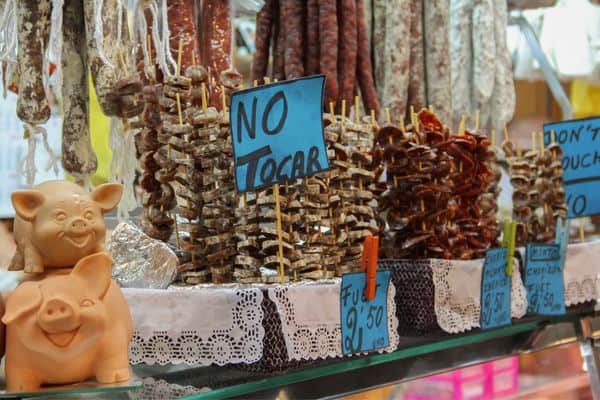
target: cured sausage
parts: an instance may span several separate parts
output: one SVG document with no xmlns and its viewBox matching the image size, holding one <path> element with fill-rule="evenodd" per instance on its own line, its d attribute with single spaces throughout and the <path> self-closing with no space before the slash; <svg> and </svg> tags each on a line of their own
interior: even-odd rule
<svg viewBox="0 0 600 400">
<path fill-rule="evenodd" d="M 389 109 L 391 114 L 397 118 L 403 118 L 406 112 L 409 81 L 410 51 L 410 41 L 406 39 L 410 37 L 410 18 L 407 18 L 410 14 L 412 0 L 388 0 L 386 3 L 386 13 L 385 24 L 386 30 L 384 58 L 384 70 L 383 87 L 379 89 L 382 99 L 382 106 Z"/>
<path fill-rule="evenodd" d="M 442 121 L 450 121 L 452 113 L 451 88 L 449 40 L 448 34 L 449 26 L 449 0 L 429 0 L 424 2 L 424 29 L 425 51 L 426 79 L 426 94 L 428 103 L 434 107 L 436 113 Z"/>
<path fill-rule="evenodd" d="M 338 81 L 340 93 L 340 100 L 345 100 L 348 105 L 352 104 L 354 96 L 354 85 L 356 81 L 357 38 L 356 4 L 356 0 L 338 0 L 338 13 L 340 32 L 339 39 L 338 62 Z"/>
<path fill-rule="evenodd" d="M 320 53 L 320 72 L 326 75 L 325 92 L 325 98 L 327 103 L 332 102 L 337 102 L 338 98 L 338 79 L 337 74 L 338 52 L 338 27 L 336 7 L 336 0 L 319 0 L 319 31 Z"/>
<path fill-rule="evenodd" d="M 117 95 L 114 91 L 119 75 L 117 67 L 119 60 L 118 52 L 122 51 L 120 46 L 115 44 L 117 40 L 118 15 L 117 10 L 120 2 L 116 0 L 104 0 L 101 12 L 101 20 L 103 24 L 103 31 L 105 35 L 102 46 L 103 56 L 97 45 L 95 34 L 96 20 L 96 0 L 83 0 L 83 4 L 85 20 L 88 62 L 96 93 L 101 107 L 104 114 L 108 116 L 120 116 L 120 109 Z"/>
<path fill-rule="evenodd" d="M 371 64 L 369 40 L 367 34 L 367 27 L 365 15 L 365 9 L 363 0 L 358 0 L 356 4 L 357 18 L 357 39 L 358 43 L 357 66 L 357 77 L 363 102 L 364 109 L 368 111 L 374 110 L 378 117 L 380 108 L 373 78 L 373 69 Z"/>
<path fill-rule="evenodd" d="M 372 37 L 370 43 L 372 43 L 373 49 L 373 64 L 375 81 L 375 85 L 378 90 L 378 92 L 380 103 L 383 103 L 383 89 L 385 86 L 385 67 L 386 27 L 387 0 L 373 0 L 373 16 Z"/>
<path fill-rule="evenodd" d="M 305 66 L 305 75 L 311 75 L 319 73 L 319 0 L 307 0 L 306 25 L 306 43 Z"/>
<path fill-rule="evenodd" d="M 480 110 L 480 125 L 486 126 L 490 116 L 490 101 L 494 86 L 496 66 L 495 65 L 496 51 L 494 27 L 494 7 L 493 0 L 475 0 L 473 8 L 472 25 L 473 61 L 473 104 L 475 108 Z"/>
<path fill-rule="evenodd" d="M 272 35 L 274 12 L 274 4 L 275 0 L 266 0 L 263 6 L 257 15 L 256 20 L 255 45 L 256 49 L 253 59 L 251 75 L 252 81 L 256 80 L 257 81 L 262 82 L 263 78 L 267 76 L 267 71 L 269 60 L 269 48 L 271 36 Z"/>
<path fill-rule="evenodd" d="M 469 118 L 473 110 L 471 102 L 472 53 L 471 38 L 471 19 L 473 7 L 473 0 L 450 0 L 450 47 L 452 100 L 453 116 L 452 118 L 453 126 L 457 127 L 463 116 Z"/>
<path fill-rule="evenodd" d="M 186 68 L 200 62 L 199 56 L 198 29 L 196 25 L 194 4 L 196 0 L 168 0 L 167 5 L 167 15 L 169 24 L 170 40 L 170 49 L 173 57 L 176 61 L 178 56 L 180 40 L 182 44 L 182 48 L 180 72 L 182 76 Z"/>
<path fill-rule="evenodd" d="M 273 0 L 274 10 L 273 36 L 272 51 L 273 55 L 272 78 L 274 79 L 281 80 L 285 79 L 285 27 L 282 23 L 282 14 L 281 5 L 279 0 Z"/>
<path fill-rule="evenodd" d="M 304 76 L 303 53 L 304 47 L 303 43 L 304 21 L 304 0 L 281 0 L 280 3 L 282 10 L 283 19 L 281 21 L 285 28 L 285 79 L 292 79 Z"/>
<path fill-rule="evenodd" d="M 203 39 L 203 59 L 204 65 L 210 68 L 214 73 L 214 77 L 217 78 L 221 71 L 228 69 L 231 65 L 231 46 L 232 30 L 230 10 L 230 2 L 227 0 L 204 0 L 202 13 L 204 34 Z"/>
<path fill-rule="evenodd" d="M 63 108 L 64 112 L 62 131 L 62 166 L 70 174 L 78 178 L 84 177 L 93 173 L 97 167 L 97 160 L 91 144 L 88 113 L 89 109 L 88 101 L 87 54 L 82 2 L 78 0 L 65 0 L 63 11 L 63 20 L 62 71 L 64 77 L 62 87 Z"/>
<path fill-rule="evenodd" d="M 507 11 L 507 3 L 499 0 L 494 0 L 494 31 L 496 47 L 496 64 L 494 92 L 492 96 L 492 127 L 501 132 L 505 126 L 513 118 L 515 107 L 515 91 L 511 60 L 506 37 Z"/>
<path fill-rule="evenodd" d="M 50 118 L 50 108 L 46 97 L 43 79 L 43 66 L 44 54 L 49 38 L 51 0 L 18 0 L 16 4 L 18 39 L 18 54 L 17 59 L 20 73 L 19 90 L 16 109 L 17 115 L 22 121 L 35 125 L 44 123 Z"/>
<path fill-rule="evenodd" d="M 423 16 L 423 0 L 411 0 L 410 29 L 410 65 L 408 95 L 408 104 L 418 110 L 426 106 L 425 91 L 425 73 L 424 56 L 422 16 Z"/>
</svg>

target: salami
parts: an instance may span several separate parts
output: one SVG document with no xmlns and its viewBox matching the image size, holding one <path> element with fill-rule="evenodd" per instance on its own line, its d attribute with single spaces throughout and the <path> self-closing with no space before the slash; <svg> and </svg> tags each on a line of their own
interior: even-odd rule
<svg viewBox="0 0 600 400">
<path fill-rule="evenodd" d="M 345 100 L 348 105 L 352 104 L 354 96 L 354 85 L 356 81 L 357 38 L 356 4 L 356 0 L 338 0 L 338 13 L 340 32 L 339 39 L 338 62 L 338 83 L 340 92 L 339 96 L 341 100 Z"/>
<path fill-rule="evenodd" d="M 62 88 L 63 107 L 64 113 L 62 131 L 62 165 L 66 172 L 80 179 L 93 173 L 97 167 L 97 159 L 92 148 L 90 135 L 89 124 L 88 84 L 86 63 L 87 59 L 87 52 L 85 38 L 85 31 L 82 2 L 77 0 L 66 0 L 64 4 L 63 19 L 62 72 L 64 78 Z"/>
<path fill-rule="evenodd" d="M 338 52 L 338 28 L 336 8 L 336 0 L 319 0 L 319 30 L 320 52 L 320 70 L 326 77 L 326 92 L 325 96 L 326 102 L 337 102 L 338 96 L 338 81 L 337 74 Z"/>
<path fill-rule="evenodd" d="M 49 37 L 51 0 L 18 0 L 17 5 L 18 53 L 18 63 L 20 75 L 19 84 L 19 91 L 16 111 L 19 118 L 23 121 L 34 125 L 44 123 L 50 118 L 50 108 L 46 97 L 43 80 L 43 65 L 44 53 Z"/>
<path fill-rule="evenodd" d="M 389 109 L 391 114 L 397 118 L 403 118 L 406 112 L 409 80 L 410 52 L 410 41 L 406 39 L 410 37 L 410 18 L 406 17 L 410 15 L 410 4 L 412 0 L 388 0 L 386 4 L 386 13 L 385 24 L 386 26 L 384 70 L 383 88 L 379 88 L 382 95 L 383 102 L 382 106 Z"/>
<path fill-rule="evenodd" d="M 285 79 L 285 72 L 284 68 L 285 62 L 285 26 L 282 25 L 282 12 L 280 2 L 279 0 L 273 0 L 274 6 L 273 40 L 272 47 L 273 58 L 272 73 L 272 78 L 279 80 Z"/>
<path fill-rule="evenodd" d="M 372 53 L 375 82 L 376 88 L 378 89 L 379 99 L 382 104 L 383 102 L 383 89 L 385 85 L 385 60 L 386 56 L 385 52 L 386 40 L 386 24 L 387 0 L 373 0 L 373 16 L 372 37 L 370 43 L 372 43 L 373 49 Z"/>
<path fill-rule="evenodd" d="M 210 68 L 214 73 L 216 78 L 221 71 L 228 69 L 231 65 L 231 38 L 232 34 L 230 8 L 229 1 L 223 0 L 204 0 L 202 14 L 204 31 L 203 42 L 203 59 L 204 65 Z"/>
<path fill-rule="evenodd" d="M 423 17 L 423 0 L 411 0 L 410 29 L 410 65 L 408 95 L 408 104 L 418 110 L 426 106 L 425 91 L 425 74 L 423 36 L 422 15 Z"/>
<path fill-rule="evenodd" d="M 494 92 L 492 96 L 492 127 L 501 132 L 505 126 L 513 118 L 515 107 L 515 91 L 511 61 L 506 36 L 507 13 L 506 2 L 498 0 L 494 0 L 494 31 L 496 46 L 496 66 Z"/>
<path fill-rule="evenodd" d="M 183 74 L 187 67 L 200 62 L 199 57 L 198 30 L 196 25 L 194 4 L 196 0 L 168 0 L 167 5 L 167 15 L 169 23 L 170 39 L 170 47 L 171 53 L 174 59 L 178 59 L 179 46 L 179 42 L 182 41 L 182 48 L 180 74 Z"/>
<path fill-rule="evenodd" d="M 274 20 L 274 4 L 275 0 L 267 0 L 257 15 L 256 20 L 255 45 L 256 49 L 253 59 L 251 75 L 251 79 L 261 82 L 263 78 L 267 76 L 267 69 L 269 61 L 269 48 Z"/>
<path fill-rule="evenodd" d="M 473 61 L 473 98 L 472 102 L 475 108 L 480 110 L 480 124 L 484 126 L 487 125 L 490 115 L 490 102 L 495 80 L 495 72 L 496 68 L 495 64 L 496 52 L 494 26 L 494 7 L 493 0 L 475 0 L 473 8 L 472 25 Z"/>
<path fill-rule="evenodd" d="M 426 92 L 428 103 L 434 107 L 436 113 L 442 121 L 450 121 L 452 111 L 451 90 L 449 39 L 448 37 L 449 23 L 449 0 L 429 0 L 424 2 L 424 26 L 426 77 Z"/>
<path fill-rule="evenodd" d="M 356 74 L 360 88 L 360 92 L 363 100 L 364 109 L 368 111 L 374 110 L 377 116 L 379 116 L 379 104 L 373 78 L 373 71 L 370 56 L 370 48 L 367 33 L 367 28 L 364 4 L 363 0 L 358 0 L 356 4 L 357 18 L 357 39 L 358 43 L 357 66 L 357 70 Z"/>
<path fill-rule="evenodd" d="M 319 0 L 307 0 L 306 25 L 306 43 L 305 66 L 305 71 L 306 75 L 311 75 L 319 73 Z"/>
<path fill-rule="evenodd" d="M 280 4 L 283 10 L 282 14 L 283 18 L 281 22 L 285 25 L 285 75 L 286 79 L 292 79 L 304 76 L 303 54 L 304 16 L 304 0 L 281 0 Z"/>
<path fill-rule="evenodd" d="M 460 120 L 464 117 L 470 117 L 473 110 L 471 102 L 472 53 L 471 38 L 471 19 L 473 7 L 473 0 L 450 0 L 450 45 L 452 101 L 453 115 L 452 120 L 455 127 L 459 125 Z"/>
<path fill-rule="evenodd" d="M 97 44 L 95 36 L 96 17 L 95 12 L 96 0 L 83 0 L 83 4 L 85 20 L 88 62 L 96 93 L 101 107 L 104 114 L 108 116 L 120 116 L 120 109 L 117 96 L 114 90 L 118 77 L 119 71 L 117 71 L 119 46 L 115 45 L 117 38 L 118 17 L 117 8 L 121 2 L 114 0 L 104 0 L 101 12 L 101 20 L 103 24 L 103 31 L 105 35 L 103 42 L 103 51 L 106 58 L 102 56 Z"/>
</svg>

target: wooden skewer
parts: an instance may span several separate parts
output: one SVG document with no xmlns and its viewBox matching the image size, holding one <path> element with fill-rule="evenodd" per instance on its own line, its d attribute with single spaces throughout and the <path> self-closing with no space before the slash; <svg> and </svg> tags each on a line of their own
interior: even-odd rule
<svg viewBox="0 0 600 400">
<path fill-rule="evenodd" d="M 465 134 L 466 124 L 466 116 L 462 115 L 461 120 L 459 126 L 459 133 L 458 131 L 459 136 L 463 136 Z"/>
<path fill-rule="evenodd" d="M 228 110 L 227 109 L 227 104 L 225 90 L 225 88 L 222 84 L 221 87 L 221 95 L 222 109 L 225 114 Z"/>
<path fill-rule="evenodd" d="M 182 53 L 183 49 L 183 41 L 181 37 L 179 40 L 178 47 L 178 51 L 177 68 L 176 73 L 177 71 L 177 76 L 180 76 L 181 74 Z"/>
<path fill-rule="evenodd" d="M 494 146 L 495 146 L 496 142 L 496 132 L 493 128 L 491 131 L 491 145 Z"/>
<path fill-rule="evenodd" d="M 360 123 L 360 114 L 359 101 L 359 97 L 357 96 L 356 95 L 354 99 L 355 117 L 355 121 L 357 124 Z"/>
<path fill-rule="evenodd" d="M 534 132 L 532 132 L 531 137 L 531 142 L 532 150 L 535 151 L 536 151 L 536 133 Z"/>
<path fill-rule="evenodd" d="M 370 115 L 371 123 L 374 128 L 376 124 L 375 111 L 376 110 L 371 110 Z"/>
<path fill-rule="evenodd" d="M 581 242 L 584 242 L 585 240 L 585 233 L 584 224 L 584 220 L 583 218 L 579 220 L 579 238 Z"/>
<path fill-rule="evenodd" d="M 476 110 L 475 123 L 475 130 L 479 130 L 480 122 L 480 109 L 478 109 Z"/>
<path fill-rule="evenodd" d="M 545 150 L 544 135 L 543 131 L 540 131 L 539 133 L 540 143 L 541 153 L 544 154 Z"/>
<path fill-rule="evenodd" d="M 279 271 L 280 281 L 283 282 L 284 278 L 284 273 L 283 254 L 282 235 L 281 214 L 280 205 L 279 184 L 274 184 L 273 191 L 275 196 L 276 206 L 276 224 L 278 240 L 278 249 L 279 267 Z"/>
<path fill-rule="evenodd" d="M 429 111 L 433 114 L 435 113 L 434 108 L 434 107 L 431 103 L 428 108 L 429 108 Z"/>
<path fill-rule="evenodd" d="M 148 60 L 150 65 L 153 65 L 152 52 L 152 43 L 151 36 L 152 35 L 148 34 L 146 40 L 148 56 Z"/>
<path fill-rule="evenodd" d="M 207 113 L 208 104 L 207 103 L 207 99 L 206 86 L 205 82 L 202 82 L 201 85 L 201 98 L 202 108 L 204 113 Z"/>
<path fill-rule="evenodd" d="M 384 110 L 385 116 L 386 124 L 391 124 L 391 119 L 390 112 L 389 108 L 385 108 Z"/>
</svg>

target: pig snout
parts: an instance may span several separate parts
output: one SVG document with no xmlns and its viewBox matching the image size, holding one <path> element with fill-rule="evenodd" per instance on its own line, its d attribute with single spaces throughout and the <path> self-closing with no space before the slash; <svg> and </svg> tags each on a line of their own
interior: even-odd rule
<svg viewBox="0 0 600 400">
<path fill-rule="evenodd" d="M 71 331 L 79 327 L 80 323 L 80 318 L 78 310 L 66 301 L 55 298 L 45 302 L 42 307 L 38 316 L 38 320 L 40 325 L 43 330 L 49 333 L 55 333 Z"/>
<path fill-rule="evenodd" d="M 90 227 L 88 222 L 85 220 L 81 218 L 75 218 L 69 223 L 68 227 L 69 231 L 74 234 L 78 235 L 82 235 L 87 233 L 88 232 Z"/>
</svg>

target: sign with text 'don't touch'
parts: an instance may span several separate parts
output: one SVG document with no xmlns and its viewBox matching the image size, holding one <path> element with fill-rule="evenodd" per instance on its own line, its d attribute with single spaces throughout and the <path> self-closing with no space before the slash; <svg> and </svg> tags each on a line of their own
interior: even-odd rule
<svg viewBox="0 0 600 400">
<path fill-rule="evenodd" d="M 598 187 L 600 183 L 600 117 L 563 121 L 544 124 L 544 141 L 547 146 L 551 144 L 554 135 L 554 141 L 559 144 L 564 153 L 560 161 L 564 171 L 563 179 L 568 209 L 567 218 L 576 218 L 600 213 L 600 191 Z"/>
<path fill-rule="evenodd" d="M 234 158 L 236 188 L 238 192 L 250 192 L 311 175 L 330 169 L 325 146 L 322 115 L 324 75 L 316 75 L 237 91 L 232 94 L 230 110 L 230 119 Z"/>
</svg>

